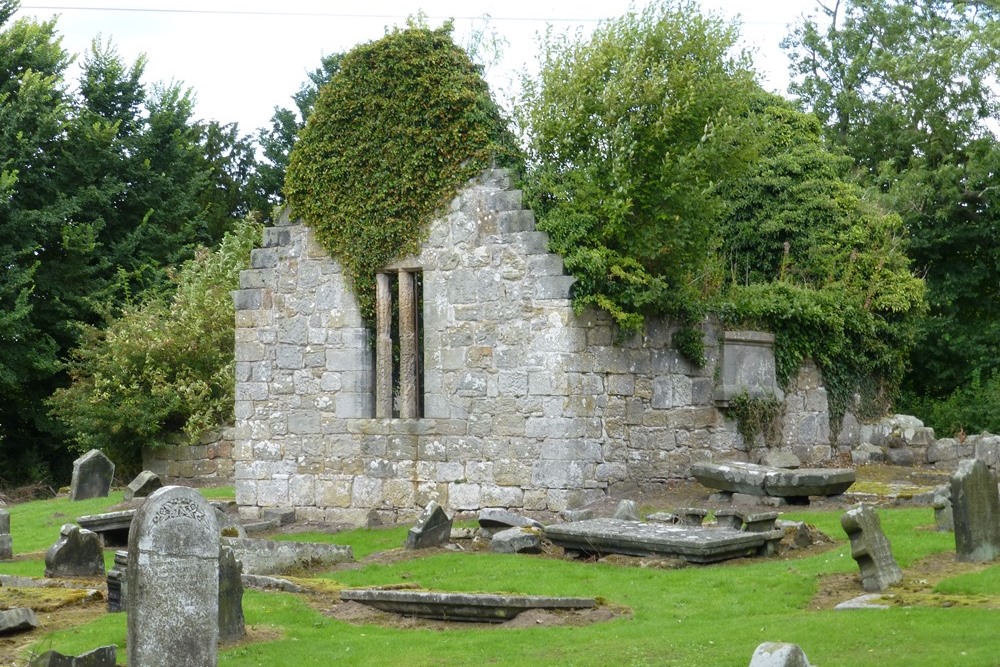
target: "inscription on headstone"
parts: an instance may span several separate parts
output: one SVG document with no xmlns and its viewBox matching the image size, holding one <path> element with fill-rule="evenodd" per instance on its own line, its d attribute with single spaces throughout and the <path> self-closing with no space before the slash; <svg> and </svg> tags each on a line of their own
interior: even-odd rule
<svg viewBox="0 0 1000 667">
<path fill-rule="evenodd" d="M 989 562 L 1000 556 L 1000 497 L 998 493 L 997 480 L 983 461 L 978 459 L 962 460 L 951 480 L 951 497 L 957 560 L 968 562 Z"/>
<path fill-rule="evenodd" d="M 858 507 L 850 510 L 841 516 L 841 524 L 851 541 L 851 554 L 860 567 L 862 588 L 868 592 L 879 592 L 902 580 L 902 573 L 891 552 L 891 545 L 882 530 L 878 515 L 873 507 L 863 503 Z"/>
<path fill-rule="evenodd" d="M 219 636 L 219 571 L 220 537 L 215 511 L 194 489 L 169 485 L 155 491 L 138 510 L 130 530 L 127 573 L 128 587 L 127 664 L 145 667 L 214 667 L 217 663 L 217 647 Z"/>
</svg>

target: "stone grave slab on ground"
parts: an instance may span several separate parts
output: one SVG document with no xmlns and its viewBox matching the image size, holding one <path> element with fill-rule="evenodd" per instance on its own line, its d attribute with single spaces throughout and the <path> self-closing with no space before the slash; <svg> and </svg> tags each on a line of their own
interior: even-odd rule
<svg viewBox="0 0 1000 667">
<path fill-rule="evenodd" d="M 358 590 L 344 590 L 340 592 L 341 600 L 356 601 L 381 610 L 411 616 L 451 621 L 499 623 L 505 622 L 530 609 L 565 610 L 593 608 L 596 604 L 595 598 L 583 598 L 530 596 L 514 596 L 483 594 L 451 593 L 402 590 L 362 589 Z"/>
<path fill-rule="evenodd" d="M 113 462 L 99 450 L 94 448 L 74 461 L 69 496 L 71 500 L 81 500 L 100 497 L 107 497 L 113 480 L 115 467 Z"/>
<path fill-rule="evenodd" d="M 746 494 L 756 496 L 769 496 L 787 498 L 799 498 L 811 496 L 829 496 L 843 494 L 856 480 L 855 470 L 843 468 L 812 468 L 786 469 L 741 462 L 717 463 L 698 462 L 691 465 L 691 475 L 704 486 L 726 492 Z"/>
<path fill-rule="evenodd" d="M 783 533 L 776 531 L 769 533 L 753 533 L 722 528 L 706 528 L 655 523 L 643 523 L 610 519 L 594 519 L 585 521 L 550 525 L 545 528 L 545 536 L 556 545 L 568 550 L 591 554 L 604 554 L 617 553 L 636 556 L 674 557 L 697 563 L 708 563 L 757 554 L 765 549 L 768 541 L 780 540 Z"/>
<path fill-rule="evenodd" d="M 951 480 L 951 498 L 957 560 L 967 562 L 990 562 L 1000 556 L 1000 497 L 996 478 L 981 459 L 961 460 Z"/>
<path fill-rule="evenodd" d="M 891 545 L 882 530 L 878 514 L 872 506 L 865 504 L 850 510 L 841 516 L 841 524 L 851 541 L 851 554 L 860 568 L 862 588 L 869 593 L 880 592 L 902 580 L 902 572 L 891 553 Z"/>
<path fill-rule="evenodd" d="M 346 546 L 322 543 L 279 541 L 251 538 L 234 538 L 224 537 L 220 539 L 222 545 L 234 550 L 236 558 L 243 564 L 243 573 L 262 575 L 277 574 L 309 567 L 332 565 L 353 560 L 353 552 L 350 546 Z"/>
<path fill-rule="evenodd" d="M 117 645 L 109 645 L 92 650 L 79 656 L 68 656 L 56 651 L 47 651 L 31 660 L 28 667 L 114 667 L 117 663 Z"/>
<path fill-rule="evenodd" d="M 60 536 L 56 543 L 47 550 L 45 557 L 45 577 L 84 577 L 103 576 L 105 572 L 103 546 L 97 534 L 73 524 L 64 524 L 60 531 Z"/>
<path fill-rule="evenodd" d="M 431 501 L 423 510 L 414 525 L 409 529 L 405 543 L 405 549 L 417 549 L 441 546 L 448 543 L 450 539 L 453 521 L 435 501 Z"/>
<path fill-rule="evenodd" d="M 129 539 L 127 578 L 128 582 L 127 664 L 145 667 L 214 667 L 217 663 L 217 648 L 219 636 L 219 571 L 220 537 L 215 511 L 197 491 L 186 487 L 168 486 L 155 491 L 137 511 Z"/>
</svg>

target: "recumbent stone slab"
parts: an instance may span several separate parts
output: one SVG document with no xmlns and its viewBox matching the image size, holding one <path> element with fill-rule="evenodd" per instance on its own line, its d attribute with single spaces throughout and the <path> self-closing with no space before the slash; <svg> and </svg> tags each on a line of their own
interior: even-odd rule
<svg viewBox="0 0 1000 667">
<path fill-rule="evenodd" d="M 691 475 L 704 486 L 732 493 L 739 493 L 757 496 L 792 497 L 825 496 L 838 495 L 844 492 L 854 483 L 856 476 L 854 470 L 834 468 L 803 468 L 792 470 L 742 462 L 716 463 L 698 462 L 691 465 Z"/>
<path fill-rule="evenodd" d="M 978 459 L 961 460 L 951 480 L 951 498 L 957 560 L 968 562 L 991 562 L 1000 555 L 1000 498 L 996 479 L 984 462 Z"/>
<path fill-rule="evenodd" d="M 60 531 L 60 537 L 54 545 L 47 550 L 45 557 L 45 569 L 44 573 L 46 577 L 83 577 L 104 576 L 105 570 L 102 544 L 97 534 L 73 524 L 64 524 Z"/>
<path fill-rule="evenodd" d="M 340 591 L 340 598 L 346 601 L 356 601 L 381 610 L 413 616 L 451 621 L 482 622 L 500 623 L 508 620 L 529 609 L 583 609 L 595 607 L 596 600 L 592 598 L 577 598 L 534 596 L 516 596 L 398 590 L 362 589 Z"/>
<path fill-rule="evenodd" d="M 858 507 L 850 510 L 841 516 L 841 524 L 851 541 L 851 554 L 860 567 L 862 588 L 868 592 L 880 592 L 902 580 L 902 573 L 891 552 L 891 545 L 882 530 L 878 514 L 872 506 L 863 504 Z"/>
<path fill-rule="evenodd" d="M 155 491 L 137 511 L 129 537 L 127 578 L 128 582 L 127 664 L 145 667 L 214 667 L 217 663 L 219 592 L 220 535 L 215 510 L 197 491 L 186 487 L 168 486 Z"/>
<path fill-rule="evenodd" d="M 107 497 L 113 480 L 115 467 L 114 463 L 98 449 L 93 449 L 74 461 L 69 496 L 71 500 L 81 500 L 100 497 Z"/>
</svg>

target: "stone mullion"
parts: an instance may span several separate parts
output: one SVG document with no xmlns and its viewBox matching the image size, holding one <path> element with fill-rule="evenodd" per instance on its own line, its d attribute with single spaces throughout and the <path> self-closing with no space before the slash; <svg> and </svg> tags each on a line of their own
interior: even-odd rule
<svg viewBox="0 0 1000 667">
<path fill-rule="evenodd" d="M 417 341 L 414 284 L 414 275 L 409 272 L 401 271 L 398 276 L 399 308 L 400 376 L 400 418 L 417 418 Z"/>
<path fill-rule="evenodd" d="M 389 274 L 379 273 L 377 277 L 376 310 L 376 373 L 375 386 L 376 390 L 375 413 L 376 418 L 391 418 L 393 406 L 392 359 L 392 338 L 391 334 L 392 316 L 392 295 L 390 285 L 390 278 Z"/>
</svg>

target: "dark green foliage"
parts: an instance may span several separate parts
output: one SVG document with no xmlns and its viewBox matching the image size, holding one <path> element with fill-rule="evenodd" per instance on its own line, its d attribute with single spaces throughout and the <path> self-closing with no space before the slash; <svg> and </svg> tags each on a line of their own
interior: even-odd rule
<svg viewBox="0 0 1000 667">
<path fill-rule="evenodd" d="M 250 252 L 259 240 L 261 225 L 246 221 L 225 237 L 214 253 L 203 249 L 180 269 L 176 277 L 176 289 L 170 301 L 154 300 L 129 308 L 105 328 L 88 327 L 79 347 L 74 350 L 70 366 L 71 386 L 57 391 L 49 402 L 54 412 L 67 426 L 80 452 L 99 447 L 126 469 L 141 464 L 141 447 L 162 445 L 180 430 L 191 436 L 232 418 L 235 382 L 233 353 L 235 317 L 230 292 L 238 287 L 240 270 L 248 266 Z"/>
<path fill-rule="evenodd" d="M 645 314 L 670 314 L 687 323 L 699 319 L 702 298 L 717 288 L 717 274 L 712 259 L 714 221 L 722 211 L 722 201 L 714 191 L 717 181 L 739 176 L 752 157 L 751 137 L 740 131 L 749 95 L 757 87 L 746 62 L 729 56 L 737 37 L 735 27 L 700 14 L 695 3 L 654 3 L 647 9 L 601 25 L 587 41 L 549 33 L 539 77 L 526 80 L 520 122 L 530 144 L 526 193 L 543 229 L 550 234 L 550 248 L 564 257 L 567 270 L 578 278 L 573 290 L 576 309 L 592 304 L 610 313 L 624 333 L 640 330 Z"/>
<path fill-rule="evenodd" d="M 315 229 L 318 240 L 342 263 L 351 280 L 364 317 L 374 318 L 374 273 L 395 260 L 417 251 L 430 221 L 466 181 L 497 160 L 507 159 L 513 152 L 511 138 L 483 79 L 465 52 L 451 41 L 449 25 L 436 30 L 413 26 L 395 30 L 379 40 L 355 48 L 340 61 L 340 69 L 322 89 L 314 109 L 292 153 L 286 180 L 286 193 L 293 210 Z"/>
<path fill-rule="evenodd" d="M 899 216 L 882 211 L 858 185 L 849 182 L 851 161 L 823 146 L 820 126 L 813 116 L 796 111 L 787 101 L 762 93 L 757 99 L 747 127 L 761 140 L 759 157 L 745 177 L 720 183 L 720 192 L 728 203 L 728 213 L 719 220 L 720 250 L 730 276 L 719 307 L 725 322 L 735 325 L 760 327 L 775 332 L 778 380 L 783 385 L 793 378 L 803 360 L 811 357 L 821 369 L 830 397 L 834 425 L 857 393 L 866 399 L 854 406 L 877 412 L 890 406 L 903 376 L 915 335 L 915 319 L 923 310 L 924 283 L 910 273 L 905 230 Z"/>
</svg>

